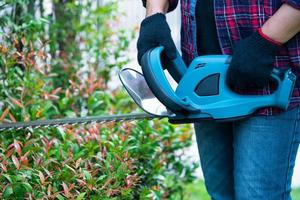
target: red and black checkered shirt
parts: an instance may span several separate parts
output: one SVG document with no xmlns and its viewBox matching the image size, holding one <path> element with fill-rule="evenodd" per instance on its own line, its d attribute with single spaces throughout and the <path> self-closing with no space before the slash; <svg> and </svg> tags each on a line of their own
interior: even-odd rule
<svg viewBox="0 0 300 200">
<path fill-rule="evenodd" d="M 217 32 L 220 45 L 223 54 L 232 55 L 232 48 L 234 43 L 250 35 L 256 31 L 280 8 L 283 3 L 287 3 L 297 9 L 300 9 L 300 0 L 263 0 L 259 1 L 255 0 L 248 1 L 226 0 L 214 0 L 214 9 Z M 197 51 L 196 32 L 196 24 L 195 9 L 197 0 L 181 0 L 181 17 L 182 21 L 181 40 L 181 45 L 182 55 L 186 63 L 188 64 L 198 55 Z M 300 105 L 300 33 L 299 33 L 286 43 L 276 58 L 275 67 L 287 69 L 287 68 L 291 68 L 298 78 L 293 93 L 289 109 L 293 108 Z M 275 89 L 272 85 L 270 85 L 261 90 L 255 90 L 239 91 L 244 94 L 261 94 L 268 95 Z M 270 115 L 279 113 L 282 111 L 276 108 L 266 108 L 258 111 L 257 113 L 261 115 Z M 179 0 L 169 0 L 169 11 L 174 10 L 177 6 Z"/>
</svg>

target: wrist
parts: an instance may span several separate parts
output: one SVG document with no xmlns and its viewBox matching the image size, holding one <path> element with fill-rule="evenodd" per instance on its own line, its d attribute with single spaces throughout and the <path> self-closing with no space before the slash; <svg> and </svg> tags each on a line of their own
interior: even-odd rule
<svg viewBox="0 0 300 200">
<path fill-rule="evenodd" d="M 168 10 L 169 5 L 168 0 L 147 0 L 146 9 L 146 15 L 147 17 L 153 15 L 157 13 L 161 13 L 166 14 Z"/>
<path fill-rule="evenodd" d="M 287 42 L 298 33 L 299 33 L 300 29 L 300 11 L 294 8 L 287 4 L 284 4 L 263 24 L 262 28 L 262 32 L 266 34 L 269 37 L 283 44 Z"/>
<path fill-rule="evenodd" d="M 258 31 L 258 32 L 260 35 L 262 37 L 269 42 L 273 44 L 278 46 L 282 46 L 283 44 L 284 43 L 275 39 L 271 36 L 270 36 L 266 33 L 264 33 L 268 31 L 264 31 L 264 30 L 263 28 L 259 28 Z"/>
<path fill-rule="evenodd" d="M 164 11 L 160 9 L 157 9 L 149 10 L 147 8 L 146 17 L 149 17 L 156 14 L 165 14 L 165 12 Z"/>
</svg>

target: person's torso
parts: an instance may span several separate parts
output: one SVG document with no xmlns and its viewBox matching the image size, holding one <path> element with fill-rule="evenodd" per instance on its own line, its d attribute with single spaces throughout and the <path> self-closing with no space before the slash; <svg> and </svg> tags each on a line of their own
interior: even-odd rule
<svg viewBox="0 0 300 200">
<path fill-rule="evenodd" d="M 214 15 L 214 2 L 211 0 L 197 0 L 195 11 L 196 23 L 196 31 L 197 51 L 198 55 L 213 55 L 222 54 L 218 39 L 216 25 Z"/>
<path fill-rule="evenodd" d="M 282 4 L 282 2 L 278 0 L 270 0 L 254 1 L 258 4 L 252 5 L 249 3 L 252 1 L 235 1 L 215 0 L 213 6 L 214 21 L 218 44 L 220 45 L 219 53 L 226 54 L 232 54 L 232 48 L 234 43 L 249 36 L 264 24 L 278 9 Z M 205 17 L 205 15 L 210 13 L 210 11 L 202 11 L 208 4 L 203 1 L 210 1 L 208 0 L 199 0 L 199 4 L 197 6 L 197 0 L 181 0 L 182 21 L 181 40 L 181 48 L 185 62 L 188 64 L 203 51 L 204 46 L 204 54 L 208 54 L 210 48 L 208 44 L 201 44 L 202 41 L 206 42 L 214 38 L 213 34 L 207 37 L 208 32 L 199 29 L 199 27 L 205 28 L 204 23 L 205 19 L 200 20 L 201 26 L 199 26 L 199 16 Z M 300 34 L 298 34 L 290 40 L 280 52 L 276 58 L 275 67 L 284 68 L 292 68 L 293 72 L 300 78 Z M 298 80 L 293 93 L 292 106 L 300 103 L 300 79 Z M 244 91 L 248 94 L 270 94 L 273 88 L 266 88 L 261 91 Z M 206 34 L 207 40 L 205 41 L 205 36 Z M 264 111 L 268 113 L 273 111 Z M 207 23 L 211 23 L 210 19 Z M 202 37 L 198 35 L 202 33 Z M 217 45 L 211 45 L 215 47 Z M 213 50 L 217 50 L 214 47 Z"/>
</svg>

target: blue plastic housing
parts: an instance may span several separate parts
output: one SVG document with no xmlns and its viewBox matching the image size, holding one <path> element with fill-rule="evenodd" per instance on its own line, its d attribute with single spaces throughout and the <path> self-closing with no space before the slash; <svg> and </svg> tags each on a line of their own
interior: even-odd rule
<svg viewBox="0 0 300 200">
<path fill-rule="evenodd" d="M 272 72 L 272 76 L 277 82 L 278 86 L 276 91 L 269 95 L 244 95 L 238 94 L 231 90 L 226 84 L 225 80 L 227 69 L 231 59 L 228 55 L 219 55 L 201 56 L 194 59 L 187 69 L 179 53 L 176 59 L 172 61 L 172 65 L 165 67 L 178 83 L 176 91 L 174 91 L 165 75 L 161 61 L 163 49 L 163 47 L 157 47 L 147 52 L 142 59 L 142 70 L 146 81 L 154 95 L 171 111 L 175 114 L 173 118 L 176 121 L 184 118 L 190 121 L 210 118 L 217 120 L 227 120 L 250 115 L 260 108 L 274 106 L 283 109 L 287 109 L 293 89 L 296 77 L 290 70 L 281 71 L 276 69 Z M 203 91 L 210 95 L 202 95 Z"/>
</svg>

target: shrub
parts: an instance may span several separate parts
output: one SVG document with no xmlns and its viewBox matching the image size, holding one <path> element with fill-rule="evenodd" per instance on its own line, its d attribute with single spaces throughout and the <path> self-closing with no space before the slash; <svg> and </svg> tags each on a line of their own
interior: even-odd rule
<svg viewBox="0 0 300 200">
<path fill-rule="evenodd" d="M 0 35 L 0 122 L 9 122 L 84 116 L 118 113 L 128 113 L 138 110 L 130 98 L 120 89 L 112 91 L 107 88 L 113 71 L 127 63 L 126 50 L 132 35 L 132 31 L 120 30 L 114 26 L 118 20 L 117 4 L 113 2 L 100 6 L 94 5 L 92 1 L 53 1 L 52 5 L 56 8 L 56 12 L 44 17 L 42 5 L 30 0 L 11 0 L 2 5 L 3 11 L 0 15 L 0 22 L 3 26 Z M 171 199 L 181 198 L 183 185 L 194 180 L 193 173 L 197 166 L 183 159 L 184 149 L 191 144 L 191 133 L 189 125 L 179 126 L 170 125 L 166 120 L 144 120 L 136 122 L 98 124 L 82 126 L 68 126 L 56 128 L 0 132 L 0 199 Z M 42 10 L 39 17 L 34 11 L 37 6 Z M 87 60 L 86 55 L 91 56 Z M 6 16 L 16 16 L 11 18 Z"/>
</svg>

